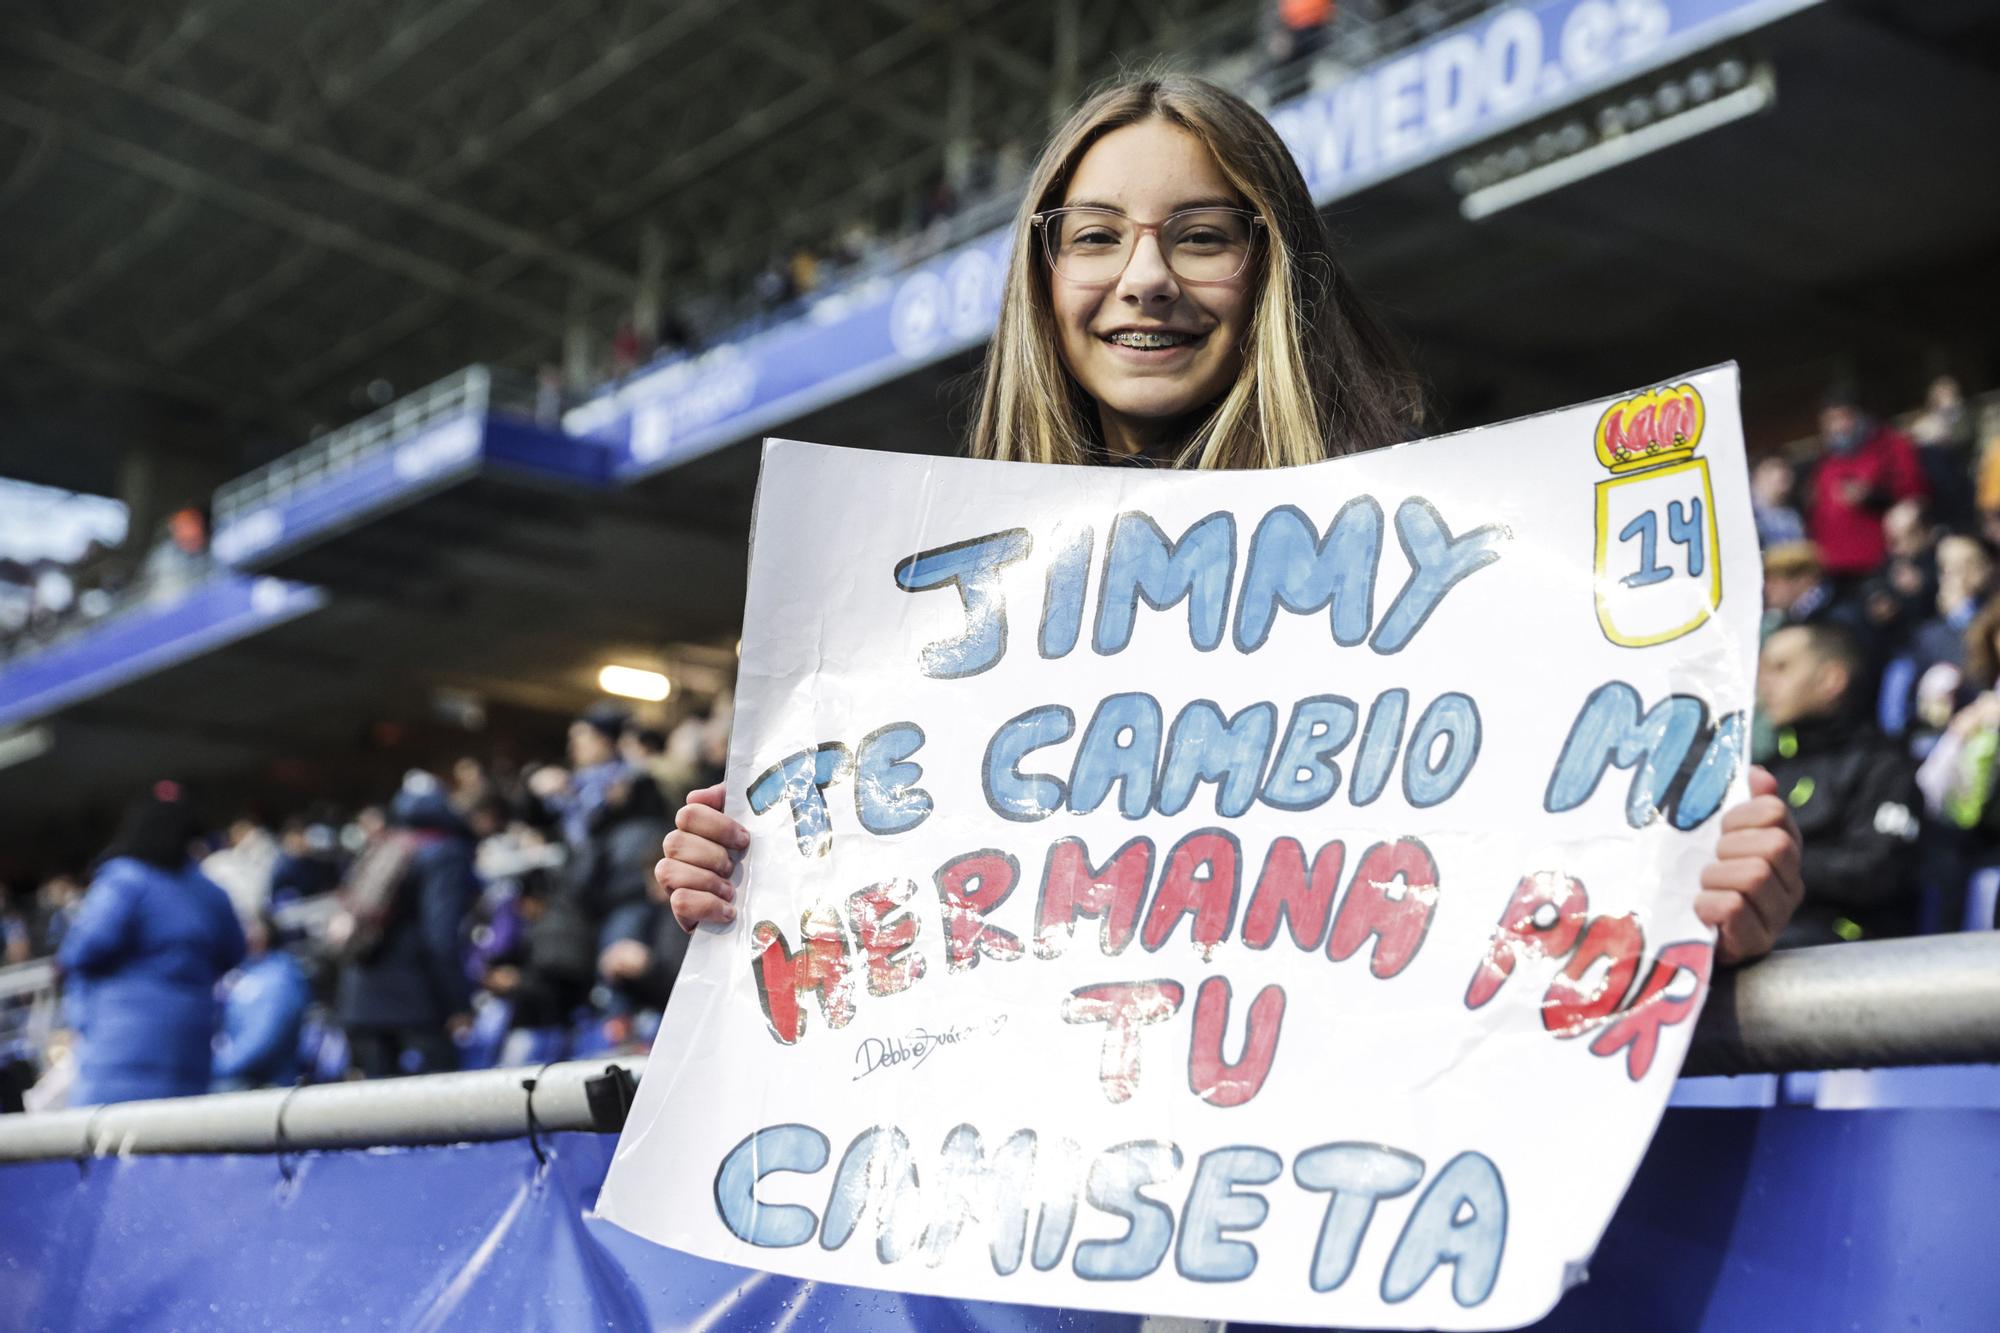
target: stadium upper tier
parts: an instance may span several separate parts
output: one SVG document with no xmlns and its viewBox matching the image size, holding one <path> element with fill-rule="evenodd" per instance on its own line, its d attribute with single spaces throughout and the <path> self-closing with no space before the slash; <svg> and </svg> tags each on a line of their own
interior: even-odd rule
<svg viewBox="0 0 2000 1333">
<path fill-rule="evenodd" d="M 904 269 L 836 286 L 782 319 L 644 368 L 555 419 L 530 393 L 475 368 L 220 489 L 214 502 L 216 570 L 185 596 L 146 601 L 56 645 L 0 663 L 0 799 L 18 814 L 60 811 L 160 771 L 249 775 L 272 757 L 339 750 L 371 719 L 424 712 L 440 686 L 545 711 L 586 701 L 604 660 L 659 660 L 671 645 L 727 645 L 736 633 L 757 457 L 745 443 L 765 433 L 915 451 L 953 448 L 939 393 L 992 331 L 1010 236 L 1002 224 Z M 1880 275 L 1909 273 L 1951 328 L 1992 307 L 1992 283 L 1925 271 L 2000 235 L 2000 205 L 1962 179 L 1955 131 L 2000 100 L 1986 74 L 1917 39 L 1888 40 L 1869 16 L 1808 0 L 1550 0 L 1497 6 L 1272 111 L 1323 206 L 1367 192 L 1367 207 L 1334 217 L 1357 277 L 1421 343 L 1430 383 L 1469 420 L 1549 408 L 1733 356 L 1772 397 L 1816 393 L 1828 359 L 1923 337 L 1881 317 Z M 1864 80 L 1901 109 L 1894 135 L 1850 91 Z M 1648 149 L 1643 164 L 1592 175 Z"/>
<path fill-rule="evenodd" d="M 1550 0 L 1538 5 L 1506 5 L 1344 76 L 1270 112 L 1323 207 L 1558 111 L 1812 4 L 1819 0 L 1649 0 L 1615 7 L 1596 0 Z M 619 477 L 644 475 L 754 435 L 983 344 L 994 327 L 1012 235 L 1011 219 L 900 274 L 866 280 L 826 293 L 791 321 L 691 356 L 673 356 L 628 378 L 564 418 L 571 433 L 611 445 Z M 1746 106 L 1757 94 L 1741 64 L 1705 89 L 1697 83 L 1690 100 L 1718 104 L 1735 95 Z"/>
</svg>

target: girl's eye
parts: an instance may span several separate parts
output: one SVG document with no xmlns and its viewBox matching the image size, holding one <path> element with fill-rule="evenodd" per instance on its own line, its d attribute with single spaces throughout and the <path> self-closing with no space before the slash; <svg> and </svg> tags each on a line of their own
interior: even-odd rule
<svg viewBox="0 0 2000 1333">
<path fill-rule="evenodd" d="M 1228 238 L 1218 231 L 1207 229 L 1201 229 L 1184 234 L 1180 240 L 1180 244 L 1204 247 L 1216 247 L 1228 244 Z"/>
<path fill-rule="evenodd" d="M 1071 244 L 1077 246 L 1114 246 L 1119 243 L 1116 234 L 1104 228 L 1094 228 L 1079 233 L 1071 238 Z"/>
</svg>

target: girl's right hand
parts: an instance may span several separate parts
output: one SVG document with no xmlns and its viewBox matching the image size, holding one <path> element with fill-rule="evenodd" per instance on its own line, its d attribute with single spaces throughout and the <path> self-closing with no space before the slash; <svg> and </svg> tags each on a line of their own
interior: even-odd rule
<svg viewBox="0 0 2000 1333">
<path fill-rule="evenodd" d="M 669 906 L 678 924 L 688 932 L 701 923 L 726 924 L 735 918 L 734 887 L 727 878 L 734 870 L 739 856 L 749 845 L 748 831 L 722 813 L 725 787 L 719 784 L 692 792 L 675 819 L 676 829 L 662 841 L 663 858 L 654 867 L 653 899 Z"/>
</svg>

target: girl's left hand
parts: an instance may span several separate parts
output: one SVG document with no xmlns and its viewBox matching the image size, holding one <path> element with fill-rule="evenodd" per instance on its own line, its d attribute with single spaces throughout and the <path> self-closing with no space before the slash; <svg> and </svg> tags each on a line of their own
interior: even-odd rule
<svg viewBox="0 0 2000 1333">
<path fill-rule="evenodd" d="M 1778 782 L 1766 769 L 1753 766 L 1750 772 L 1751 799 L 1724 811 L 1715 859 L 1702 870 L 1695 907 L 1698 918 L 1718 931 L 1717 962 L 1726 966 L 1750 961 L 1767 954 L 1802 901 L 1804 890 L 1801 872 L 1802 838 L 1786 804 L 1777 794 Z"/>
</svg>

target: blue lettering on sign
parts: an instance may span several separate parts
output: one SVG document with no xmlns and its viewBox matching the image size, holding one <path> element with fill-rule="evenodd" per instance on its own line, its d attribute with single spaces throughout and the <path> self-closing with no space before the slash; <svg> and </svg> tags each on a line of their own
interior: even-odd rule
<svg viewBox="0 0 2000 1333">
<path fill-rule="evenodd" d="M 1467 1308 L 1482 1303 L 1494 1287 L 1504 1250 L 1507 1218 L 1506 1194 L 1498 1171 L 1489 1159 L 1477 1152 L 1464 1152 L 1448 1162 L 1421 1195 L 1393 1250 L 1381 1284 L 1382 1300 L 1394 1304 L 1411 1298 L 1435 1269 L 1447 1263 L 1453 1266 L 1451 1289 L 1454 1301 Z"/>
<path fill-rule="evenodd" d="M 1294 1164 L 1294 1176 L 1301 1187 L 1330 1195 L 1310 1268 L 1310 1286 L 1316 1292 L 1334 1291 L 1348 1279 L 1379 1200 L 1406 1195 L 1421 1180 L 1425 1166 L 1419 1157 L 1387 1146 L 1361 1143 L 1331 1143 L 1301 1152 Z"/>
<path fill-rule="evenodd" d="M 1645 710 L 1635 688 L 1616 680 L 1597 688 L 1585 702 L 1566 739 L 1545 793 L 1544 808 L 1552 814 L 1575 809 L 1589 799 L 1610 766 L 1635 770 L 1625 807 L 1628 824 L 1638 829 L 1663 816 L 1672 827 L 1685 831 L 1697 827 L 1717 812 L 1740 763 L 1746 726 L 1741 712 L 1712 723 L 1706 702 L 1692 695 L 1674 694 Z"/>
<path fill-rule="evenodd" d="M 873 1216 L 877 1256 L 884 1263 L 894 1262 L 913 1250 L 922 1237 L 923 1219 L 917 1171 L 907 1138 L 900 1129 L 890 1126 L 875 1126 L 858 1134 L 838 1167 L 819 1238 L 822 1249 L 837 1250 L 854 1234 L 864 1217 Z"/>
<path fill-rule="evenodd" d="M 1308 614 L 1326 606 L 1335 643 L 1350 647 L 1366 640 L 1373 618 L 1373 593 L 1384 522 L 1380 504 L 1366 495 L 1346 502 L 1322 539 L 1305 513 L 1290 505 L 1266 513 L 1253 534 L 1237 611 L 1234 639 L 1238 651 L 1251 652 L 1263 646 L 1280 606 L 1293 613 Z"/>
<path fill-rule="evenodd" d="M 1137 1141 L 1108 1149 L 1091 1164 L 1085 1192 L 1090 1203 L 1099 1210 L 1125 1219 L 1128 1227 L 1125 1235 L 1115 1240 L 1089 1240 L 1077 1245 L 1072 1267 L 1080 1278 L 1102 1281 L 1128 1281 L 1142 1278 L 1155 1271 L 1166 1256 L 1175 1229 L 1172 1208 L 1143 1194 L 1143 1187 L 1168 1181 L 1182 1166 L 1182 1152 L 1177 1146 L 1157 1141 Z"/>
<path fill-rule="evenodd" d="M 1069 708 L 1059 705 L 1045 705 L 1028 710 L 1003 724 L 988 744 L 983 763 L 983 786 L 989 807 L 1006 819 L 1028 823 L 1047 816 L 1063 806 L 1067 789 L 1061 780 L 1047 773 L 1023 774 L 1019 767 L 1029 753 L 1066 740 L 1074 733 L 1075 717 Z"/>
<path fill-rule="evenodd" d="M 1200 1159 L 1185 1208 L 1176 1251 L 1176 1268 L 1185 1278 L 1206 1282 L 1240 1281 L 1250 1276 L 1258 1263 L 1258 1251 L 1252 1243 L 1225 1238 L 1225 1232 L 1252 1230 L 1262 1225 L 1269 1213 L 1269 1202 L 1259 1193 L 1237 1190 L 1239 1185 L 1267 1186 L 1282 1174 L 1282 1159 L 1269 1149 L 1255 1146 L 1234 1146 L 1212 1150 Z"/>
<path fill-rule="evenodd" d="M 1332 759 L 1353 737 L 1359 712 L 1353 701 L 1339 696 L 1321 695 L 1300 700 L 1294 707 L 1285 737 L 1259 799 L 1273 808 L 1294 812 L 1313 808 L 1331 798 L 1341 781 L 1341 769 Z"/>
<path fill-rule="evenodd" d="M 760 1129 L 745 1138 L 724 1157 L 714 1184 L 714 1197 L 719 1217 L 734 1236 L 750 1244 L 773 1248 L 794 1247 L 812 1238 L 819 1221 L 810 1209 L 798 1205 L 762 1203 L 755 1189 L 764 1178 L 776 1172 L 814 1173 L 824 1168 L 830 1156 L 830 1143 L 824 1134 L 809 1125 L 783 1124 Z"/>
<path fill-rule="evenodd" d="M 914 554 L 901 561 L 893 570 L 897 586 L 911 593 L 953 586 L 960 595 L 966 625 L 958 635 L 932 644 L 923 651 L 922 666 L 926 675 L 952 680 L 978 674 L 993 667 L 1005 652 L 1007 639 L 1004 593 L 999 585 L 1002 569 L 1029 556 L 1033 541 L 1025 530 L 1013 529 Z"/>
<path fill-rule="evenodd" d="M 1139 600 L 1154 610 L 1164 610 L 1187 599 L 1191 643 L 1201 652 L 1213 650 L 1222 640 L 1235 564 L 1235 530 L 1233 514 L 1217 511 L 1194 523 L 1178 541 L 1170 541 L 1150 516 L 1132 511 L 1118 516 L 1108 539 L 1093 646 L 1103 656 L 1123 650 L 1130 641 Z"/>
<path fill-rule="evenodd" d="M 1283 1156 L 1265 1146 L 1240 1143 L 1213 1148 L 1198 1159 L 1182 1197 L 1155 1197 L 1158 1189 L 1182 1174 L 1182 1148 L 1162 1139 L 1121 1142 L 1098 1150 L 1085 1169 L 1076 1143 L 1019 1128 L 989 1152 L 980 1129 L 964 1122 L 949 1130 L 925 1177 L 905 1131 L 893 1125 L 871 1125 L 857 1134 L 830 1177 L 813 1183 L 825 1191 L 823 1221 L 804 1205 L 764 1203 L 757 1191 L 766 1178 L 780 1172 L 809 1176 L 824 1171 L 830 1158 L 828 1137 L 807 1124 L 780 1124 L 754 1132 L 724 1156 L 713 1185 L 718 1215 L 730 1234 L 751 1245 L 772 1249 L 800 1245 L 815 1236 L 829 1253 L 852 1243 L 870 1246 L 884 1265 L 910 1259 L 936 1270 L 962 1245 L 983 1246 L 997 1275 L 1021 1272 L 1025 1260 L 1044 1273 L 1062 1265 L 1084 1203 L 1123 1227 L 1122 1235 L 1080 1240 L 1068 1257 L 1075 1275 L 1096 1282 L 1137 1282 L 1157 1272 L 1171 1251 L 1179 1276 L 1201 1283 L 1234 1283 L 1251 1279 L 1260 1265 L 1259 1247 L 1244 1237 L 1265 1225 L 1273 1212 L 1267 1190 L 1285 1176 Z M 1450 1268 L 1449 1292 L 1462 1307 L 1478 1306 L 1492 1294 L 1505 1252 L 1510 1206 L 1500 1170 L 1484 1153 L 1469 1149 L 1452 1156 L 1407 1207 L 1381 1273 L 1379 1297 L 1391 1305 L 1411 1299 L 1443 1268 Z M 1329 1142 L 1301 1150 L 1291 1164 L 1297 1187 L 1326 1200 L 1307 1276 L 1311 1291 L 1326 1294 L 1349 1282 L 1375 1216 L 1425 1182 L 1426 1164 L 1416 1155 L 1378 1142 Z"/>
<path fill-rule="evenodd" d="M 853 759 L 846 746 L 832 742 L 789 755 L 761 772 L 747 787 L 747 798 L 754 814 L 763 814 L 782 799 L 789 803 L 798 848 L 802 856 L 824 856 L 831 843 L 831 820 L 823 789 L 850 773 Z"/>
<path fill-rule="evenodd" d="M 855 763 L 856 802 L 859 821 L 866 831 L 877 836 L 888 836 L 913 829 L 926 819 L 934 806 L 930 794 L 914 785 L 922 777 L 922 767 L 908 759 L 925 743 L 925 733 L 913 722 L 898 722 L 878 729 L 860 742 Z"/>
</svg>

